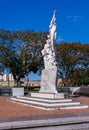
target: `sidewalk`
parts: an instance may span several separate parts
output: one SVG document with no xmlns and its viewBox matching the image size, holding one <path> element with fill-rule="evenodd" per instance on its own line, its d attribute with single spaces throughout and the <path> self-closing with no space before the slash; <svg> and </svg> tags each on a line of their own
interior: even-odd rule
<svg viewBox="0 0 89 130">
<path fill-rule="evenodd" d="M 47 127 L 60 126 L 72 125 L 75 124 L 73 125 L 78 124 L 89 123 L 89 114 L 85 116 L 81 115 L 75 116 L 74 115 L 68 116 L 63 116 L 55 118 L 55 116 L 51 116 L 50 119 L 48 116 L 39 118 L 37 120 L 37 117 L 33 117 L 33 119 L 29 118 L 31 117 L 25 118 L 21 118 L 15 119 L 17 118 L 2 120 L 0 120 L 0 130 L 4 130 L 9 129 L 9 130 L 20 129 L 22 130 L 24 127 L 24 129 L 29 128 L 29 129 L 34 128 L 40 128 L 39 130 L 43 127 Z"/>
</svg>

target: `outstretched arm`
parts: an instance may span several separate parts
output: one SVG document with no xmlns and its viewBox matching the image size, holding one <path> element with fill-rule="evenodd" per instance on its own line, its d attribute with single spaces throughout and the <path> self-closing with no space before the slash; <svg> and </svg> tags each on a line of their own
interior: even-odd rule
<svg viewBox="0 0 89 130">
<path fill-rule="evenodd" d="M 56 10 L 54 10 L 54 13 L 51 21 L 49 27 L 51 28 L 53 24 L 57 24 L 55 23 L 56 19 L 56 15 L 55 17 L 56 13 Z"/>
</svg>

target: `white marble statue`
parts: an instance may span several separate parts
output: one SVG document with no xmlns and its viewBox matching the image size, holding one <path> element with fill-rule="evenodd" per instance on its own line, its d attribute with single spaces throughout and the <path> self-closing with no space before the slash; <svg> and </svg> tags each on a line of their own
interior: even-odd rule
<svg viewBox="0 0 89 130">
<path fill-rule="evenodd" d="M 49 27 L 49 31 L 48 40 L 47 38 L 46 43 L 43 50 L 42 49 L 42 53 L 44 60 L 45 69 L 42 70 L 41 81 L 40 85 L 41 87 L 39 92 L 44 93 L 53 93 L 57 94 L 58 93 L 57 88 L 57 65 L 55 53 L 55 48 L 54 46 L 56 38 L 56 23 L 55 10 L 51 21 Z"/>
<path fill-rule="evenodd" d="M 43 51 L 42 49 L 42 53 L 44 60 L 45 69 L 50 69 L 56 66 L 57 65 L 55 55 L 55 50 L 54 45 L 56 38 L 56 21 L 55 12 L 57 11 L 54 11 L 53 17 L 51 21 L 49 26 L 50 30 L 49 29 L 50 32 L 48 36 L 48 38 L 45 45 Z"/>
</svg>

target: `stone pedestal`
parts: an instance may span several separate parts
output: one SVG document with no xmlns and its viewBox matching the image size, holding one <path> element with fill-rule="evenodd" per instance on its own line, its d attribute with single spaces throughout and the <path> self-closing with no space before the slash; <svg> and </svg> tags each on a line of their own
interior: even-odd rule
<svg viewBox="0 0 89 130">
<path fill-rule="evenodd" d="M 12 96 L 24 96 L 24 88 L 12 88 Z"/>
<path fill-rule="evenodd" d="M 44 93 L 58 93 L 57 88 L 57 67 L 52 68 L 47 70 L 46 69 L 42 70 L 41 83 L 40 85 L 41 87 L 39 92 Z"/>
<path fill-rule="evenodd" d="M 40 98 L 45 99 L 64 99 L 64 94 L 62 93 L 31 93 L 31 97 L 35 98 L 39 98 L 42 99 Z"/>
</svg>

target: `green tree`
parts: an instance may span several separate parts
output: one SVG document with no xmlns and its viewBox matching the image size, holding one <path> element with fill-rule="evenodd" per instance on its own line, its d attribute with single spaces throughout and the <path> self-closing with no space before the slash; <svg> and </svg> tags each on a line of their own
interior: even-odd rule
<svg viewBox="0 0 89 130">
<path fill-rule="evenodd" d="M 59 75 L 61 72 L 62 77 L 63 75 L 64 83 L 65 85 L 69 86 L 71 81 L 72 79 L 72 81 L 76 79 L 72 76 L 76 77 L 75 76 L 75 73 L 78 79 L 78 70 L 77 71 L 75 70 L 80 68 L 83 69 L 87 70 L 87 69 L 89 66 L 89 46 L 88 44 L 74 43 L 63 43 L 58 45 L 57 46 L 57 57 L 58 61 Z M 77 82 L 80 82 L 80 80 L 75 83 L 77 84 L 81 84 Z M 71 79 L 71 78 L 71 77 L 73 78 Z"/>
<path fill-rule="evenodd" d="M 43 44 L 45 44 L 46 38 L 47 33 L 41 33 L 43 32 L 37 33 L 33 31 L 27 31 L 21 32 L 23 31 L 18 31 L 14 32 L 6 31 L 4 29 L 3 33 L 1 29 L 2 34 L 1 32 L 2 36 L 1 34 L 0 53 L 1 57 L 0 58 L 0 62 L 8 68 L 13 75 L 16 82 L 18 83 L 20 79 L 26 76 L 26 78 L 31 71 L 35 73 L 40 70 L 43 66 L 43 62 L 42 58 L 41 51 L 43 47 Z M 9 35 L 10 34 L 12 35 Z"/>
</svg>

